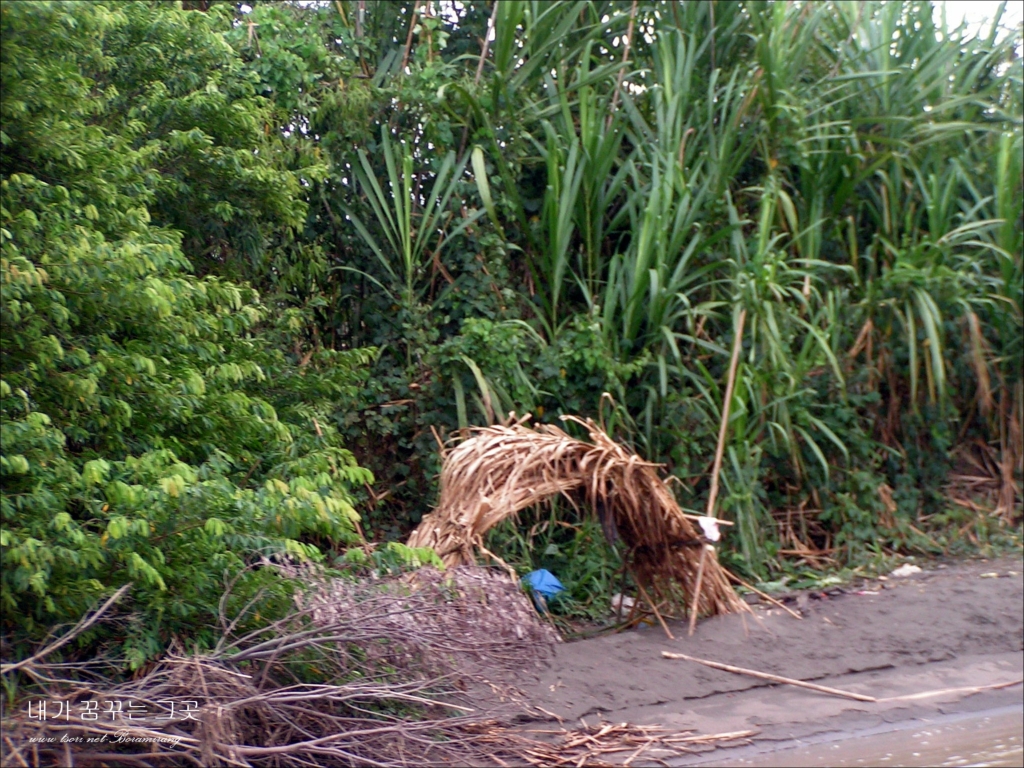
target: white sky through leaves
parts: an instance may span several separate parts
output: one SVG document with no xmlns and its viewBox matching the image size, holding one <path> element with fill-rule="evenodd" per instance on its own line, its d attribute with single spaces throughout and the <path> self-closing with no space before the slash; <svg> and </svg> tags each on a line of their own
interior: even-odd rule
<svg viewBox="0 0 1024 768">
<path fill-rule="evenodd" d="M 990 20 L 994 17 L 1000 3 L 996 0 L 945 0 L 947 24 L 953 29 L 965 18 L 971 31 L 977 31 L 984 25 L 984 34 L 988 33 Z M 1012 0 L 1006 3 L 1006 8 L 1001 20 L 1001 26 L 1012 28 L 1020 24 L 1024 18 L 1024 0 Z M 940 20 L 941 7 L 944 3 L 940 2 L 935 5 L 936 20 Z"/>
</svg>

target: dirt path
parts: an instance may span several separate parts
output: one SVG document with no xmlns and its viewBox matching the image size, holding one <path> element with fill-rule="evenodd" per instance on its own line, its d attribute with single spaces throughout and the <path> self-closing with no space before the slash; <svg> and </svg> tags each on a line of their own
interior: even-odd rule
<svg viewBox="0 0 1024 768">
<path fill-rule="evenodd" d="M 535 703 L 569 721 L 653 723 L 706 733 L 758 728 L 758 741 L 799 739 L 832 731 L 851 731 L 948 712 L 1021 705 L 1024 688 L 1019 686 L 972 696 L 959 692 L 910 701 L 868 703 L 838 698 L 662 657 L 661 651 L 671 651 L 839 688 L 881 698 L 1018 680 L 1024 674 L 1024 563 L 1019 557 L 928 567 L 922 574 L 845 588 L 849 591 L 829 597 L 812 592 L 799 597 L 805 618 L 799 621 L 775 608 L 755 605 L 756 618 L 736 616 L 718 617 L 702 622 L 691 639 L 682 624 L 671 626 L 677 639 L 670 642 L 659 626 L 561 645 L 549 670 L 527 690 Z"/>
</svg>

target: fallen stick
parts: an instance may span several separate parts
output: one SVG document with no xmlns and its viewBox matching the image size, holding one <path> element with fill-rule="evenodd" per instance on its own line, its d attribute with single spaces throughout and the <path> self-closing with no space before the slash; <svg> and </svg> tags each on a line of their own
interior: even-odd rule
<svg viewBox="0 0 1024 768">
<path fill-rule="evenodd" d="M 675 743 L 699 743 L 708 741 L 731 740 L 750 737 L 759 733 L 755 730 L 746 730 L 741 731 L 712 734 L 706 734 L 682 737 L 666 737 L 662 740 L 668 744 Z"/>
<path fill-rule="evenodd" d="M 623 765 L 628 767 L 638 757 L 652 745 L 656 740 L 657 738 L 651 737 L 638 749 L 629 757 L 624 761 Z"/>
<path fill-rule="evenodd" d="M 878 702 L 906 701 L 926 698 L 953 693 L 975 693 L 988 690 L 995 690 L 1010 687 L 1024 683 L 1024 677 L 1013 681 L 981 686 L 972 686 L 956 688 L 944 689 L 878 699 Z"/>
<path fill-rule="evenodd" d="M 560 723 L 564 722 L 564 719 L 557 714 L 543 708 L 535 705 L 534 708 L 546 715 L 556 720 Z M 537 732 L 542 732 L 541 730 Z"/>
<path fill-rule="evenodd" d="M 734 673 L 760 678 L 778 683 L 791 685 L 860 701 L 871 702 L 879 701 L 874 697 L 855 693 L 794 679 L 697 658 L 682 654 L 663 651 L 662 656 L 669 659 L 675 659 L 691 661 L 713 668 Z"/>
<path fill-rule="evenodd" d="M 792 610 L 776 599 L 750 585 L 724 568 L 722 569 L 728 577 L 740 585 L 750 590 L 759 596 L 787 612 L 796 618 L 802 620 L 803 616 L 797 612 Z"/>
<path fill-rule="evenodd" d="M 646 592 L 639 580 L 636 581 L 637 585 L 641 594 L 646 600 L 651 607 L 667 636 L 671 640 L 676 640 L 659 612 L 657 607 L 654 602 Z"/>
</svg>

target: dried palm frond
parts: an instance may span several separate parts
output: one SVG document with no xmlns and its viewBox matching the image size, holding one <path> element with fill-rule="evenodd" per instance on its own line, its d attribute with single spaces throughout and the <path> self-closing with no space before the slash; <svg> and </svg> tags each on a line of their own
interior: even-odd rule
<svg viewBox="0 0 1024 768">
<path fill-rule="evenodd" d="M 703 540 L 657 472 L 659 465 L 647 462 L 614 441 L 593 421 L 563 416 L 587 429 L 591 442 L 575 439 L 554 425 L 527 426 L 528 416 L 516 423 L 471 429 L 445 457 L 441 478 L 441 496 L 438 508 L 426 516 L 408 540 L 409 547 L 432 547 L 449 567 L 473 563 L 488 530 L 519 511 L 561 494 L 575 506 L 582 504 L 593 510 L 602 510 L 603 526 L 612 530 L 624 542 L 628 564 L 654 612 L 663 605 L 680 607 L 685 613 L 697 589 Z M 704 566 L 697 615 L 708 615 L 750 610 L 735 594 L 712 551 Z"/>
</svg>

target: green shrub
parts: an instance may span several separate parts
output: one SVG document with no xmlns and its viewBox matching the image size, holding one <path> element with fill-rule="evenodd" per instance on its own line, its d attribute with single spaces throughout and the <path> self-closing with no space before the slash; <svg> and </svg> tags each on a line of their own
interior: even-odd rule
<svg viewBox="0 0 1024 768">
<path fill-rule="evenodd" d="M 223 128 L 244 162 L 216 160 L 218 120 L 258 120 L 261 108 L 242 78 L 224 94 L 216 85 L 230 74 L 231 52 L 212 30 L 213 21 L 154 5 L 23 3 L 2 8 L 3 56 L 2 227 L 0 412 L 3 630 L 18 641 L 38 639 L 55 625 L 76 620 L 104 594 L 132 582 L 128 628 L 82 637 L 84 644 L 116 642 L 133 668 L 159 652 L 175 636 L 204 645 L 214 634 L 224 582 L 261 557 L 281 552 L 310 560 L 357 538 L 351 489 L 373 481 L 342 444 L 330 414 L 357 391 L 372 355 L 362 351 L 291 353 L 307 324 L 300 310 L 268 307 L 251 288 L 216 276 L 196 277 L 182 250 L 182 235 L 151 222 L 150 207 L 171 219 L 160 198 L 174 174 L 206 178 L 205 189 L 226 205 L 245 207 L 248 193 L 286 194 L 276 213 L 280 229 L 304 203 L 293 196 L 297 180 L 256 154 L 260 133 Z M 162 67 L 136 71 L 128 84 L 130 38 L 140 27 L 161 38 L 167 53 L 207 48 L 220 54 L 192 61 L 194 68 L 175 72 L 176 107 L 168 104 Z M 247 570 L 234 598 L 245 601 L 257 588 L 283 589 L 267 571 Z M 207 148 L 198 169 L 173 153 L 194 138 Z M 131 87 L 131 106 L 117 97 Z"/>
</svg>

